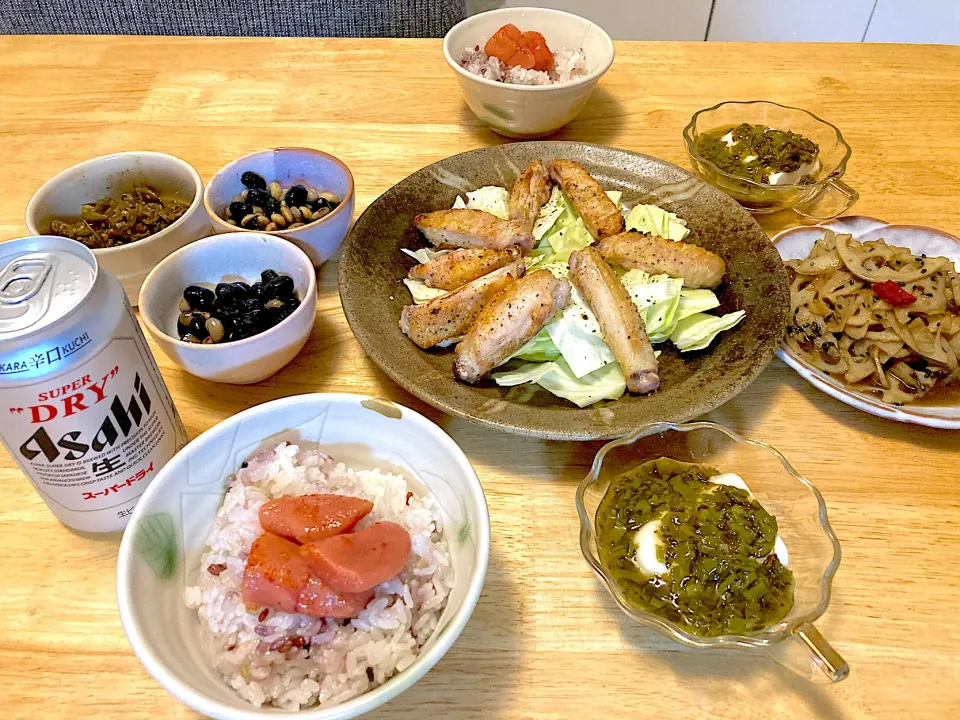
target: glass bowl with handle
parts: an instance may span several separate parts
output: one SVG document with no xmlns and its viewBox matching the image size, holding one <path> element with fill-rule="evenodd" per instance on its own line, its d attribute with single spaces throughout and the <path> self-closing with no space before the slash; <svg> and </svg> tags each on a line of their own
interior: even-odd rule
<svg viewBox="0 0 960 720">
<path fill-rule="evenodd" d="M 726 101 L 695 113 L 682 133 L 692 169 L 698 177 L 731 196 L 752 213 L 760 215 L 791 209 L 807 218 L 828 219 L 841 215 L 859 199 L 859 193 L 841 180 L 853 151 L 837 127 L 802 109 L 765 101 Z M 705 133 L 742 124 L 747 123 L 797 133 L 816 143 L 819 149 L 818 162 L 809 176 L 794 184 L 769 184 L 732 174 L 698 152 L 697 141 Z"/>
<path fill-rule="evenodd" d="M 651 627 L 676 641 L 693 648 L 749 648 L 766 650 L 780 663 L 805 677 L 838 682 L 848 676 L 849 666 L 812 624 L 825 613 L 830 600 L 832 580 L 840 564 L 841 548 L 828 520 L 825 502 L 818 490 L 794 469 L 781 453 L 765 443 L 748 439 L 724 427 L 710 422 L 676 423 L 658 422 L 645 425 L 629 436 L 609 442 L 599 450 L 588 474 L 577 488 L 576 503 L 580 521 L 580 544 L 583 555 L 622 611 L 641 625 Z M 595 519 L 598 508 L 611 482 L 622 473 L 644 463 L 663 457 L 677 461 L 711 466 L 723 473 L 739 474 L 761 505 L 777 519 L 779 533 L 788 551 L 787 565 L 794 575 L 794 603 L 784 619 L 758 631 L 707 637 L 691 634 L 677 624 L 629 601 L 600 559 Z"/>
</svg>

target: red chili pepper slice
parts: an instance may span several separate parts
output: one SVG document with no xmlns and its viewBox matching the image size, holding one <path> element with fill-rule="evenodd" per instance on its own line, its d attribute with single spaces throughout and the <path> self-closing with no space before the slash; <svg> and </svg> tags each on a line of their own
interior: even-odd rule
<svg viewBox="0 0 960 720">
<path fill-rule="evenodd" d="M 871 288 L 877 297 L 895 307 L 905 307 L 910 305 L 917 301 L 917 297 L 906 291 L 898 284 L 894 281 L 889 280 L 872 284 Z"/>
</svg>

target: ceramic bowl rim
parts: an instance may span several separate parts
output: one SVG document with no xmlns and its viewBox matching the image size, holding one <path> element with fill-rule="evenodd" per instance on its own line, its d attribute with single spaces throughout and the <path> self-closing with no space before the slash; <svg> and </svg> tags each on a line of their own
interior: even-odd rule
<svg viewBox="0 0 960 720">
<path fill-rule="evenodd" d="M 278 329 L 287 325 L 297 316 L 307 312 L 307 306 L 312 307 L 315 314 L 317 285 L 316 272 L 312 262 L 303 250 L 283 238 L 279 238 L 271 234 L 245 230 L 226 234 L 212 235 L 195 241 L 175 251 L 164 258 L 154 266 L 143 281 L 138 300 L 140 316 L 152 335 L 162 337 L 177 347 L 204 352 L 212 352 L 245 347 L 265 338 Z M 172 336 L 158 327 L 151 316 L 151 309 L 144 303 L 146 290 L 155 280 L 155 276 L 160 269 L 180 255 L 227 238 L 232 240 L 257 239 L 269 239 L 271 243 L 282 243 L 297 251 L 293 254 L 303 263 L 308 279 L 305 299 L 301 300 L 300 304 L 287 318 L 265 331 L 244 339 L 225 343 L 189 343 Z"/>
<path fill-rule="evenodd" d="M 613 42 L 608 33 L 596 23 L 573 13 L 549 8 L 525 6 L 498 8 L 467 17 L 452 27 L 443 38 L 442 51 L 447 64 L 461 77 L 489 87 L 521 92 L 541 93 L 583 86 L 595 83 L 607 72 L 614 62 L 616 53 Z M 517 85 L 493 81 L 468 72 L 454 59 L 450 49 L 451 37 L 454 32 L 474 23 L 480 17 L 494 15 L 513 16 L 522 11 L 531 11 L 545 15 L 551 15 L 562 18 L 568 22 L 573 19 L 587 24 L 588 28 L 599 32 L 607 51 L 603 54 L 607 57 L 597 68 L 584 76 L 567 82 L 548 85 Z"/>
<path fill-rule="evenodd" d="M 426 417 L 405 405 L 402 409 L 402 421 L 413 422 L 438 439 L 464 472 L 470 492 L 476 502 L 478 517 L 476 547 L 477 563 L 471 575 L 464 599 L 431 647 L 417 657 L 413 664 L 383 684 L 357 697 L 335 706 L 284 712 L 273 709 L 251 708 L 240 710 L 225 705 L 181 684 L 156 658 L 139 633 L 140 623 L 135 619 L 128 569 L 135 556 L 135 528 L 147 512 L 151 502 L 174 475 L 173 461 L 163 467 L 138 501 L 120 544 L 117 567 L 117 602 L 122 628 L 134 653 L 153 678 L 175 697 L 196 710 L 212 717 L 229 717 L 233 720 L 260 720 L 266 717 L 286 716 L 309 720 L 342 720 L 358 716 L 393 699 L 420 680 L 446 653 L 459 637 L 472 615 L 480 596 L 488 567 L 490 544 L 489 512 L 482 485 L 468 457 L 450 435 Z M 384 402 L 373 396 L 351 393 L 326 392 L 294 395 L 260 404 L 231 416 L 209 428 L 192 440 L 176 456 L 184 457 L 202 442 L 270 409 L 310 402 L 344 403 L 371 401 Z"/>
<path fill-rule="evenodd" d="M 712 172 L 725 179 L 767 192 L 771 191 L 780 192 L 815 189 L 823 186 L 832 179 L 840 178 L 845 174 L 847 165 L 852 155 L 852 148 L 843 137 L 838 127 L 805 109 L 765 100 L 727 100 L 695 112 L 682 132 L 687 151 L 692 159 L 708 166 Z M 692 134 L 700 115 L 717 110 L 726 105 L 766 105 L 799 112 L 807 115 L 817 122 L 833 130 L 836 135 L 837 142 L 845 149 L 844 155 L 833 169 L 817 182 L 812 184 L 790 184 L 774 185 L 762 183 L 730 173 L 720 168 L 710 160 L 705 158 L 696 151 Z"/>
<path fill-rule="evenodd" d="M 50 232 L 42 233 L 34 221 L 37 213 L 36 205 L 41 194 L 68 182 L 67 175 L 85 166 L 95 163 L 105 163 L 136 157 L 151 157 L 171 160 L 180 165 L 190 176 L 193 183 L 193 197 L 187 210 L 176 220 L 165 228 L 140 240 L 110 248 L 88 248 L 99 258 L 117 255 L 144 247 L 154 241 L 168 236 L 181 226 L 188 217 L 192 215 L 203 201 L 205 187 L 199 174 L 195 168 L 183 159 L 170 154 L 156 151 L 138 151 L 134 150 L 107 154 L 87 159 L 66 168 L 44 182 L 34 193 L 28 203 L 25 212 L 25 224 L 30 235 L 50 235 Z"/>
<path fill-rule="evenodd" d="M 840 543 L 828 519 L 826 503 L 818 489 L 794 468 L 781 452 L 767 443 L 745 437 L 717 423 L 706 421 L 680 423 L 657 421 L 643 425 L 629 435 L 606 443 L 596 454 L 589 471 L 577 488 L 575 502 L 580 524 L 579 543 L 582 554 L 604 587 L 624 613 L 639 624 L 652 627 L 664 635 L 686 646 L 695 648 L 738 647 L 769 647 L 790 638 L 796 628 L 805 623 L 812 623 L 823 615 L 829 606 L 832 592 L 832 583 L 840 564 L 842 555 Z M 670 430 L 681 432 L 707 430 L 721 433 L 738 444 L 747 445 L 769 452 L 779 460 L 785 472 L 799 482 L 812 493 L 818 503 L 818 518 L 821 529 L 832 545 L 833 557 L 820 579 L 821 595 L 818 605 L 802 617 L 791 619 L 788 623 L 781 621 L 770 628 L 749 634 L 733 634 L 711 637 L 703 637 L 690 634 L 674 623 L 649 612 L 629 606 L 615 590 L 615 584 L 600 564 L 593 559 L 590 550 L 593 521 L 587 513 L 584 501 L 585 491 L 597 481 L 606 455 L 615 448 L 631 444 L 643 437 Z"/>
<path fill-rule="evenodd" d="M 274 148 L 270 148 L 249 153 L 234 160 L 221 167 L 211 178 L 203 192 L 203 205 L 216 229 L 233 233 L 244 231 L 260 233 L 273 236 L 284 237 L 300 231 L 316 229 L 339 214 L 353 200 L 355 193 L 355 183 L 353 175 L 346 163 L 330 153 L 308 147 L 285 146 Z M 291 151 L 318 156 L 322 159 L 331 161 L 345 173 L 349 189 L 335 209 L 323 217 L 292 230 L 286 228 L 272 231 L 252 230 L 229 224 L 212 209 L 210 198 L 211 188 L 225 179 L 230 170 L 244 161 L 269 153 L 276 155 L 284 155 Z"/>
</svg>

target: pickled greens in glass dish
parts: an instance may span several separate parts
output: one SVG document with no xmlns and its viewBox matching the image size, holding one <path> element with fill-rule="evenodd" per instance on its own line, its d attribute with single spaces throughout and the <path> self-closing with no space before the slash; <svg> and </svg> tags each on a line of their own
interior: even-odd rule
<svg viewBox="0 0 960 720">
<path fill-rule="evenodd" d="M 777 520 L 761 506 L 741 477 L 712 467 L 659 458 L 622 473 L 611 482 L 595 513 L 599 559 L 629 604 L 673 622 L 692 635 L 707 637 L 755 632 L 783 620 L 793 605 L 794 580 L 786 547 L 779 535 Z"/>
<path fill-rule="evenodd" d="M 487 186 L 459 195 L 451 209 L 418 215 L 413 223 L 432 246 L 402 251 L 417 261 L 404 282 L 414 302 L 404 309 L 400 324 L 405 334 L 422 348 L 455 346 L 454 376 L 468 384 L 488 376 L 501 387 L 536 385 L 581 407 L 619 398 L 627 392 L 646 394 L 658 388 L 657 359 L 668 342 L 681 353 L 703 351 L 746 316 L 743 310 L 717 315 L 720 301 L 714 291 L 726 272 L 722 258 L 686 240 L 690 232 L 685 220 L 655 204 L 624 205 L 619 191 L 606 191 L 578 164 L 561 160 L 543 165 L 534 160 L 512 187 Z"/>
</svg>

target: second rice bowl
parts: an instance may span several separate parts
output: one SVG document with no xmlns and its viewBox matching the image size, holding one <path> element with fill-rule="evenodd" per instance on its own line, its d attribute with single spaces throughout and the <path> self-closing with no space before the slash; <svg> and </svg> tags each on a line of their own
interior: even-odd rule
<svg viewBox="0 0 960 720">
<path fill-rule="evenodd" d="M 200 436 L 165 466 L 141 498 L 121 544 L 118 572 L 118 599 L 122 623 L 134 650 L 152 676 L 180 700 L 210 717 L 240 720 L 292 713 L 311 720 L 353 718 L 389 700 L 413 684 L 448 650 L 468 620 L 482 588 L 489 549 L 489 519 L 480 483 L 461 450 L 438 427 L 413 411 L 382 400 L 347 394 L 314 394 L 287 398 L 258 406 L 226 420 Z M 246 611 L 238 592 L 245 553 L 260 529 L 256 511 L 267 497 L 323 492 L 364 497 L 375 504 L 367 522 L 390 520 L 405 527 L 413 540 L 407 570 L 376 587 L 376 595 L 354 620 L 338 621 L 270 610 L 269 618 Z M 284 643 L 290 637 L 310 640 L 304 645 Z"/>
<path fill-rule="evenodd" d="M 549 135 L 573 120 L 585 106 L 595 86 L 613 63 L 615 54 L 612 40 L 602 28 L 586 19 L 563 11 L 533 7 L 500 8 L 472 16 L 453 27 L 443 39 L 443 56 L 456 74 L 467 104 L 478 118 L 496 132 L 507 137 L 526 139 Z M 494 81 L 470 72 L 460 64 L 462 53 L 482 46 L 504 24 L 513 24 L 523 31 L 537 31 L 543 34 L 552 51 L 582 51 L 586 65 L 586 73 L 571 80 L 548 85 L 519 85 Z"/>
</svg>

